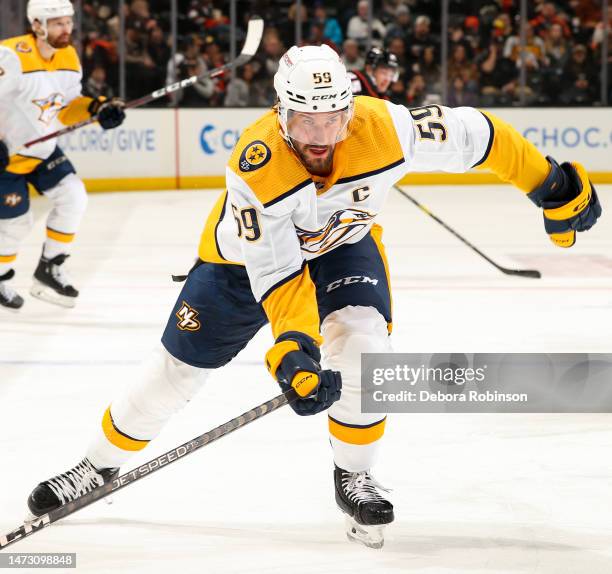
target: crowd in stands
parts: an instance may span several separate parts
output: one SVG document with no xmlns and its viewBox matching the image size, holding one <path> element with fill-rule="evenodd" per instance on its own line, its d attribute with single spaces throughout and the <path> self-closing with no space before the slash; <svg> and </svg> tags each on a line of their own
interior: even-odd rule
<svg viewBox="0 0 612 574">
<path fill-rule="evenodd" d="M 600 105 L 603 29 L 601 0 L 532 0 L 529 5 L 525 52 L 521 58 L 519 0 L 450 0 L 448 38 L 447 105 L 513 106 L 523 101 L 529 105 L 582 106 Z M 396 103 L 412 106 L 441 102 L 443 83 L 441 61 L 441 2 L 437 0 L 372 0 L 372 26 L 368 26 L 369 0 L 307 1 L 254 0 L 237 2 L 238 25 L 237 44 L 240 49 L 250 14 L 258 14 L 265 18 L 266 28 L 260 48 L 252 62 L 231 74 L 204 80 L 159 105 L 202 106 L 271 106 L 276 101 L 272 81 L 281 54 L 296 41 L 298 10 L 301 17 L 301 44 L 328 44 L 340 54 L 349 69 L 363 69 L 365 52 L 370 45 L 385 48 L 396 55 L 400 64 L 399 79 L 391 85 L 388 96 Z M 172 59 L 169 2 L 165 0 L 125 0 L 125 58 L 126 98 L 135 98 L 164 85 L 219 66 L 229 61 L 230 45 L 229 1 L 223 0 L 178 0 L 179 13 L 176 57 Z M 81 46 L 86 92 L 96 96 L 119 95 L 119 17 L 117 0 L 82 0 Z M 611 106 L 612 97 L 612 9 L 608 24 L 610 38 L 607 60 Z M 521 89 L 520 74 L 525 65 L 526 85 Z"/>
</svg>

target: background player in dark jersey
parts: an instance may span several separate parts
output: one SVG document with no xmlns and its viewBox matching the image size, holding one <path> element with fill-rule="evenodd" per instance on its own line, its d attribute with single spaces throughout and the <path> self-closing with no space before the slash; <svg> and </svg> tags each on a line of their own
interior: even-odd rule
<svg viewBox="0 0 612 574">
<path fill-rule="evenodd" d="M 354 95 L 365 95 L 378 98 L 390 99 L 385 95 L 392 82 L 397 81 L 399 74 L 399 64 L 396 56 L 389 52 L 380 48 L 373 48 L 366 54 L 365 66 L 363 71 L 354 70 L 348 74 L 351 79 L 352 90 Z"/>
</svg>

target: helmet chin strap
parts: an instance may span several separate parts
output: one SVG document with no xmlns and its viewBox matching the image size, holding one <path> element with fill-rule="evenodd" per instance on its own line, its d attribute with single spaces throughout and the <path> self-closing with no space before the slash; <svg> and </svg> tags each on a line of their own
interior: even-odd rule
<svg viewBox="0 0 612 574">
<path fill-rule="evenodd" d="M 51 47 L 53 47 L 48 44 L 47 38 L 48 39 L 47 19 L 43 17 L 42 21 L 41 19 L 37 19 L 37 20 L 40 25 L 39 31 L 35 32 L 36 37 L 42 39 L 40 40 L 44 41 Z"/>
</svg>

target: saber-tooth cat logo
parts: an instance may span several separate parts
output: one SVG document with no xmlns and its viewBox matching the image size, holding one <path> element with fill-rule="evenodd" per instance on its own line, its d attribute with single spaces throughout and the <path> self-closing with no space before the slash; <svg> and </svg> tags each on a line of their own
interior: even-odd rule
<svg viewBox="0 0 612 574">
<path fill-rule="evenodd" d="M 196 320 L 199 313 L 183 300 L 180 310 L 176 313 L 176 317 L 179 319 L 177 326 L 180 330 L 187 331 L 196 331 L 200 329 L 201 325 L 200 321 Z"/>
</svg>

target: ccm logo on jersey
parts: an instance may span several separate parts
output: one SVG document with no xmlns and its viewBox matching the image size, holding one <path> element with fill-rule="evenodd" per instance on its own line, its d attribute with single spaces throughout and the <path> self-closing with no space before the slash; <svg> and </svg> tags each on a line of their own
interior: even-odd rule
<svg viewBox="0 0 612 574">
<path fill-rule="evenodd" d="M 239 164 L 240 171 L 249 172 L 258 169 L 265 165 L 270 159 L 272 154 L 268 146 L 264 142 L 257 140 L 248 145 L 243 151 L 240 157 Z"/>
<path fill-rule="evenodd" d="M 359 283 L 368 283 L 374 286 L 378 284 L 378 279 L 373 279 L 369 277 L 365 276 L 350 276 L 345 278 L 339 279 L 334 281 L 328 285 L 326 290 L 328 293 L 344 285 L 349 285 Z"/>
<path fill-rule="evenodd" d="M 183 301 L 180 309 L 175 315 L 179 320 L 176 327 L 183 331 L 196 331 L 200 329 L 201 325 L 200 321 L 196 320 L 199 313 L 184 301 Z"/>
</svg>

